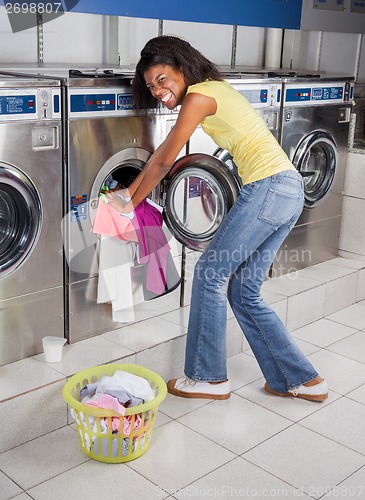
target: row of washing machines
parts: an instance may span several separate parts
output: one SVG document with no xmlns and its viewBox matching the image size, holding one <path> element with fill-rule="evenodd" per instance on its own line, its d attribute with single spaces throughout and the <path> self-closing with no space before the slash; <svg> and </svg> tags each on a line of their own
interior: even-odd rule
<svg viewBox="0 0 365 500">
<path fill-rule="evenodd" d="M 91 231 L 101 188 L 110 176 L 126 186 L 138 175 L 151 154 L 164 139 L 176 122 L 177 112 L 167 111 L 140 116 L 133 110 L 130 82 L 132 76 L 118 71 L 93 68 L 78 70 L 37 68 L 24 72 L 3 72 L 0 76 L 0 366 L 41 352 L 41 338 L 46 335 L 65 336 L 72 343 L 121 326 L 112 321 L 110 304 L 97 304 L 98 268 L 98 237 Z M 231 73 L 226 75 L 233 85 L 250 100 L 303 176 L 306 190 L 306 206 L 296 226 L 278 254 L 272 270 L 274 276 L 328 259 L 337 254 L 349 124 L 353 89 L 352 79 L 316 75 L 310 78 L 299 75 L 270 75 L 265 72 L 258 74 Z M 166 178 L 152 195 L 153 200 L 164 206 L 165 229 L 176 265 L 184 273 L 185 253 L 204 250 L 237 196 L 240 185 L 232 160 L 226 151 L 219 150 L 198 128 Z M 136 301 L 136 321 L 175 309 L 186 302 L 182 286 L 174 291 L 151 301 Z M 140 276 L 137 264 L 134 270 L 135 295 L 140 294 Z"/>
</svg>

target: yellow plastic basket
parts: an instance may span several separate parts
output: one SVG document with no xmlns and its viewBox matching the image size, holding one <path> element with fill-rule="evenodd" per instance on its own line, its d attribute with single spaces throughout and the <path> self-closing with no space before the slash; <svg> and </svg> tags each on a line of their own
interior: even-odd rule
<svg viewBox="0 0 365 500">
<path fill-rule="evenodd" d="M 119 463 L 134 460 L 146 452 L 151 442 L 153 428 L 158 408 L 161 402 L 165 399 L 167 392 L 166 384 L 162 378 L 152 371 L 141 366 L 130 364 L 109 364 L 97 366 L 81 371 L 70 378 L 63 387 L 63 397 L 72 409 L 72 413 L 75 420 L 79 442 L 84 453 L 95 460 L 108 463 Z M 90 407 L 80 402 L 80 391 L 85 385 L 97 382 L 103 375 L 112 376 L 116 370 L 124 371 L 145 378 L 149 383 L 155 395 L 154 399 L 141 405 L 128 408 L 124 417 L 117 414 L 113 410 Z M 128 419 L 128 434 L 125 433 L 124 425 L 120 425 L 118 434 L 113 433 L 112 418 Z"/>
</svg>

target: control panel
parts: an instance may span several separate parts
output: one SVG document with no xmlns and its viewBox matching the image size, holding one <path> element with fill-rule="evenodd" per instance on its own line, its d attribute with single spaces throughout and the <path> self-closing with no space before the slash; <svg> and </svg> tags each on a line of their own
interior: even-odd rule
<svg viewBox="0 0 365 500">
<path fill-rule="evenodd" d="M 337 103 L 351 103 L 353 96 L 353 82 L 333 83 L 322 82 L 324 83 L 308 84 L 287 84 L 284 93 L 284 104 L 297 105 L 313 105 Z"/>
<path fill-rule="evenodd" d="M 97 116 L 101 117 L 106 116 L 128 115 L 134 112 L 133 105 L 133 98 L 130 89 L 83 89 L 74 88 L 70 90 L 69 99 L 69 115 L 71 118 Z"/>
<path fill-rule="evenodd" d="M 281 92 L 281 84 L 260 84 L 262 83 L 252 84 L 248 83 L 248 84 L 233 80 L 232 81 L 228 80 L 229 83 L 252 104 L 256 108 L 263 108 L 278 107 L 280 106 Z"/>
<path fill-rule="evenodd" d="M 37 88 L 35 89 L 0 89 L 0 121 L 7 121 L 30 120 L 42 120 L 61 119 L 60 98 L 60 90 L 51 88 Z"/>
</svg>

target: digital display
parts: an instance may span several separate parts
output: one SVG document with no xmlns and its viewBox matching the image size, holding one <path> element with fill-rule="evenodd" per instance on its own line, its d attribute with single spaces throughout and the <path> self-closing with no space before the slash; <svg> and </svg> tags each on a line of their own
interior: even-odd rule
<svg viewBox="0 0 365 500">
<path fill-rule="evenodd" d="M 6 115 L 29 114 L 36 113 L 36 95 L 28 95 L 26 96 L 18 95 L 15 96 L 0 96 L 0 115 Z"/>
<path fill-rule="evenodd" d="M 126 110 L 133 109 L 133 98 L 132 94 L 118 94 L 117 97 L 117 109 L 120 110 Z"/>
<path fill-rule="evenodd" d="M 71 112 L 81 112 L 110 111 L 114 111 L 115 109 L 116 98 L 115 94 L 81 94 L 79 95 L 71 95 Z"/>
<path fill-rule="evenodd" d="M 292 88 L 290 87 L 286 89 L 285 98 L 286 102 L 299 102 L 306 101 L 310 102 L 317 101 L 343 101 L 343 86 L 331 86 L 329 87 L 298 88 Z"/>
</svg>

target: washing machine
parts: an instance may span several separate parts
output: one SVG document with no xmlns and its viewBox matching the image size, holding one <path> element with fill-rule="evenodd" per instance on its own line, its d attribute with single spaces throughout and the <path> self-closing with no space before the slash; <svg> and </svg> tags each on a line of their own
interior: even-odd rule
<svg viewBox="0 0 365 500">
<path fill-rule="evenodd" d="M 0 75 L 0 365 L 7 364 L 42 352 L 42 337 L 47 335 L 64 337 L 63 298 L 63 250 L 61 230 L 62 212 L 62 190 L 63 174 L 60 96 L 60 82 L 56 80 L 35 78 L 19 78 L 7 75 Z"/>
<path fill-rule="evenodd" d="M 63 233 L 66 262 L 65 285 L 67 302 L 66 333 L 70 344 L 120 327 L 131 320 L 138 321 L 180 307 L 179 289 L 145 303 L 141 289 L 141 266 L 135 266 L 131 269 L 133 285 L 133 314 L 127 314 L 118 321 L 114 318 L 110 301 L 98 301 L 100 236 L 93 233 L 92 229 L 99 202 L 101 189 L 110 178 L 126 187 L 133 181 L 166 133 L 166 120 L 161 114 L 151 113 L 139 116 L 132 108 L 131 81 L 129 76 L 124 76 L 117 72 L 100 69 L 87 71 L 75 69 L 61 75 L 64 94 L 65 155 L 67 167 L 67 180 L 64 193 L 65 205 L 65 214 Z M 159 191 L 155 190 L 150 197 L 158 203 Z M 174 242 L 170 241 L 173 257 L 178 262 L 178 256 L 174 250 Z"/>
<path fill-rule="evenodd" d="M 281 145 L 294 165 L 303 176 L 305 195 L 305 203 L 303 211 L 295 226 L 279 250 L 272 269 L 274 277 L 328 260 L 337 256 L 341 222 L 342 204 L 350 118 L 353 95 L 353 78 L 320 77 L 314 80 L 290 79 L 283 82 L 283 91 L 281 133 Z"/>
</svg>

